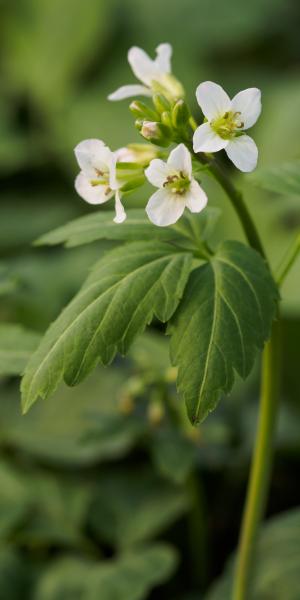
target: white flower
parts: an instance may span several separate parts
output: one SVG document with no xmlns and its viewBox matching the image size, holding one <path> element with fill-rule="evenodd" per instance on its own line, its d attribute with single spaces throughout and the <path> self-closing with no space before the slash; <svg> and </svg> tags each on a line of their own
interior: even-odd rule
<svg viewBox="0 0 300 600">
<path fill-rule="evenodd" d="M 113 220 L 117 223 L 123 222 L 126 218 L 126 214 L 120 199 L 120 185 L 117 180 L 116 173 L 116 158 L 114 154 L 101 140 L 93 139 L 89 139 L 79 143 L 74 150 L 76 158 L 81 170 L 75 181 L 75 188 L 79 195 L 86 201 L 91 204 L 102 204 L 108 201 L 115 195 L 115 206 L 116 216 Z"/>
<path fill-rule="evenodd" d="M 207 203 L 207 197 L 204 191 L 192 176 L 192 165 L 191 156 L 184 144 L 180 144 L 170 153 L 167 162 L 157 159 L 152 160 L 149 166 L 145 171 L 145 175 L 151 184 L 160 189 L 150 197 L 146 207 L 146 211 L 150 220 L 156 225 L 161 226 L 166 226 L 175 223 L 182 215 L 186 206 L 191 212 L 196 213 L 202 211 Z"/>
<path fill-rule="evenodd" d="M 160 92 L 171 98 L 180 98 L 183 94 L 183 89 L 180 83 L 171 75 L 171 62 L 172 48 L 170 44 L 165 43 L 159 45 L 156 49 L 156 57 L 153 61 L 145 51 L 138 47 L 131 47 L 128 53 L 128 61 L 134 74 L 143 84 L 127 85 L 121 87 L 109 95 L 108 99 L 114 101 L 136 96 L 140 95 L 152 97 L 153 92 Z"/>
<path fill-rule="evenodd" d="M 261 112 L 261 91 L 256 88 L 250 88 L 240 92 L 231 100 L 221 86 L 209 81 L 199 85 L 196 91 L 197 100 L 207 121 L 202 124 L 194 133 L 193 144 L 195 152 L 216 152 L 224 148 L 229 157 L 238 169 L 245 172 L 249 172 L 256 168 L 258 154 L 257 147 L 252 138 L 242 132 L 255 124 Z"/>
</svg>

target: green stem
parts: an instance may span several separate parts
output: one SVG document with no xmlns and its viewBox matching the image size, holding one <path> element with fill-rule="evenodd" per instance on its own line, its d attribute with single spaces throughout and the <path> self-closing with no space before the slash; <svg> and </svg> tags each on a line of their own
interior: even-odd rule
<svg viewBox="0 0 300 600">
<path fill-rule="evenodd" d="M 209 161 L 209 170 L 224 190 L 231 202 L 240 221 L 249 244 L 265 258 L 265 252 L 257 230 L 253 220 L 244 201 L 241 191 L 237 190 L 220 165 L 216 160 Z"/>
<path fill-rule="evenodd" d="M 300 234 L 298 234 L 292 243 L 282 261 L 280 265 L 276 274 L 276 279 L 278 286 L 281 286 L 294 263 L 300 251 Z"/>
<path fill-rule="evenodd" d="M 194 155 L 201 164 L 207 164 L 210 172 L 223 189 L 228 197 L 238 217 L 250 246 L 259 252 L 263 258 L 266 258 L 265 252 L 259 235 L 254 222 L 250 214 L 240 191 L 236 189 L 236 188 L 230 179 L 215 158 L 211 158 L 203 154 L 201 155 L 194 153 Z"/>
<path fill-rule="evenodd" d="M 255 444 L 244 512 L 241 529 L 233 588 L 232 600 L 247 600 L 251 581 L 251 573 L 258 529 L 264 513 L 270 479 L 278 403 L 280 376 L 280 324 L 278 320 L 273 324 L 272 335 L 263 352 L 261 389 L 260 400 L 260 411 Z"/>
</svg>

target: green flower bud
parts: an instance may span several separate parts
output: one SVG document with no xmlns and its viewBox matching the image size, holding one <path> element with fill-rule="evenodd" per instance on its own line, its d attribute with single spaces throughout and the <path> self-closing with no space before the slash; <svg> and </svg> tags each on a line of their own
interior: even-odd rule
<svg viewBox="0 0 300 600">
<path fill-rule="evenodd" d="M 156 145 L 161 146 L 168 146 L 170 143 L 172 132 L 169 127 L 168 127 L 162 123 L 148 121 L 144 121 L 140 131 L 141 135 L 150 142 Z"/>
<path fill-rule="evenodd" d="M 186 103 L 183 99 L 179 99 L 176 103 L 173 108 L 172 113 L 172 124 L 173 124 L 175 128 L 181 128 L 185 126 L 188 122 L 190 117 L 190 113 L 188 107 Z"/>
<path fill-rule="evenodd" d="M 172 121 L 170 112 L 169 112 L 166 111 L 161 114 L 161 122 L 166 126 L 171 129 L 172 129 Z"/>
<path fill-rule="evenodd" d="M 156 112 L 149 107 L 144 103 L 140 101 L 135 100 L 130 104 L 129 108 L 131 112 L 136 118 L 144 120 L 145 119 L 155 121 L 159 118 Z"/>
<path fill-rule="evenodd" d="M 157 93 L 153 95 L 153 103 L 158 113 L 160 114 L 171 109 L 171 107 L 170 103 L 163 94 Z"/>
<path fill-rule="evenodd" d="M 137 129 L 140 133 L 143 126 L 144 121 L 141 119 L 136 119 L 135 124 L 136 129 Z"/>
</svg>

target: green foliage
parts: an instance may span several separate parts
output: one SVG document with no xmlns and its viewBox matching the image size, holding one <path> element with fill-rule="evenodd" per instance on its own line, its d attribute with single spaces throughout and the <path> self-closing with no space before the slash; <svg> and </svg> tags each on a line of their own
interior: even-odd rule
<svg viewBox="0 0 300 600">
<path fill-rule="evenodd" d="M 170 428 L 157 431 L 153 437 L 150 449 L 154 463 L 161 474 L 178 484 L 183 484 L 189 475 L 195 467 L 197 455 L 195 445 L 192 440 L 182 433 L 170 427 Z"/>
<path fill-rule="evenodd" d="M 70 385 L 74 385 L 84 378 L 100 359 L 105 365 L 112 360 L 117 350 L 124 354 L 137 334 L 141 332 L 152 319 L 154 315 L 164 322 L 170 318 L 177 306 L 187 280 L 191 263 L 191 255 L 179 252 L 169 244 L 136 242 L 124 247 L 118 248 L 105 255 L 95 267 L 81 290 L 48 331 L 37 351 L 30 360 L 22 386 L 23 394 L 23 407 L 26 411 L 38 397 L 46 397 L 54 391 L 62 377 Z"/>
<path fill-rule="evenodd" d="M 211 261 L 193 272 L 187 285 L 183 299 L 170 325 L 172 362 L 179 366 L 178 387 L 186 401 L 191 421 L 195 423 L 204 419 L 210 411 L 214 409 L 222 391 L 228 394 L 234 384 L 234 370 L 245 379 L 252 368 L 257 350 L 263 347 L 264 341 L 269 338 L 272 321 L 275 315 L 277 295 L 276 287 L 263 260 L 256 252 L 240 243 L 228 241 L 222 244 Z"/>
<path fill-rule="evenodd" d="M 31 355 L 36 348 L 40 339 L 39 335 L 16 324 L 2 323 L 0 326 L 0 375 L 18 375 L 22 374 Z"/>
<path fill-rule="evenodd" d="M 125 472 L 115 470 L 100 477 L 90 512 L 90 526 L 97 537 L 112 545 L 123 549 L 142 542 L 158 534 L 180 516 L 188 508 L 188 500 L 187 495 L 183 489 L 165 481 L 148 469 L 142 469 L 138 467 Z"/>
<path fill-rule="evenodd" d="M 271 519 L 261 530 L 256 551 L 249 600 L 265 600 L 269 599 L 276 600 L 299 600 L 300 538 L 300 509 L 294 509 Z M 218 582 L 207 596 L 207 600 L 231 600 L 232 580 L 232 563 Z"/>
<path fill-rule="evenodd" d="M 105 562 L 89 561 L 70 556 L 56 562 L 46 571 L 39 584 L 34 596 L 34 600 L 73 600 L 81 598 L 85 600 L 96 600 L 101 597 L 101 600 L 143 600 L 152 587 L 162 582 L 170 576 L 176 564 L 176 556 L 173 550 L 165 544 L 154 544 L 148 547 L 141 548 L 137 551 L 122 555 L 117 559 Z"/>
<path fill-rule="evenodd" d="M 96 240 L 104 239 L 120 241 L 150 240 L 157 239 L 164 241 L 177 241 L 181 238 L 187 238 L 198 242 L 200 237 L 204 242 L 208 240 L 214 228 L 220 213 L 217 208 L 209 208 L 203 213 L 194 215 L 186 214 L 181 220 L 171 227 L 165 228 L 160 228 L 152 224 L 147 217 L 143 209 L 131 209 L 125 222 L 120 225 L 113 222 L 114 212 L 110 211 L 103 211 L 88 215 L 75 220 L 55 230 L 45 234 L 38 239 L 36 245 L 54 245 L 64 243 L 66 247 L 71 247 L 90 243 Z"/>
<path fill-rule="evenodd" d="M 125 222 L 120 225 L 113 222 L 114 212 L 110 211 L 102 211 L 84 216 L 42 236 L 36 243 L 39 245 L 47 244 L 52 245 L 64 243 L 67 247 L 71 247 L 92 242 L 101 239 L 121 240 L 134 241 L 138 239 L 150 240 L 157 239 L 169 241 L 168 240 L 176 239 L 176 234 L 172 228 L 166 228 L 160 229 L 154 225 L 148 220 L 144 210 L 141 209 L 131 210 Z"/>
<path fill-rule="evenodd" d="M 276 166 L 261 168 L 251 175 L 251 180 L 258 186 L 266 190 L 280 194 L 287 195 L 300 195 L 300 161 L 291 161 Z"/>
</svg>

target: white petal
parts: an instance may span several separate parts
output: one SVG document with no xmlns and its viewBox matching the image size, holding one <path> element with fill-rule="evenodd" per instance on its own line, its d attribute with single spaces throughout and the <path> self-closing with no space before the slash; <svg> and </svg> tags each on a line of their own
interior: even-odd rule
<svg viewBox="0 0 300 600">
<path fill-rule="evenodd" d="M 113 101 L 117 101 L 132 97 L 141 96 L 139 95 L 147 96 L 151 96 L 152 94 L 150 90 L 146 87 L 138 84 L 128 85 L 122 86 L 108 96 L 108 100 Z"/>
<path fill-rule="evenodd" d="M 172 150 L 168 158 L 167 163 L 173 168 L 177 171 L 182 171 L 190 178 L 192 174 L 192 164 L 191 157 L 190 153 L 186 147 L 182 142 L 176 148 Z"/>
<path fill-rule="evenodd" d="M 162 187 L 167 177 L 170 173 L 170 168 L 165 162 L 160 159 L 153 159 L 150 163 L 149 167 L 145 169 L 145 175 L 151 184 L 156 187 Z"/>
<path fill-rule="evenodd" d="M 194 178 L 191 183 L 189 191 L 185 194 L 185 203 L 187 208 L 193 213 L 199 213 L 204 209 L 207 204 L 208 199 L 206 193 Z"/>
<path fill-rule="evenodd" d="M 102 185 L 92 186 L 87 176 L 82 172 L 80 172 L 75 181 L 75 188 L 78 194 L 87 202 L 91 204 L 101 204 L 106 202 L 112 197 L 114 192 L 106 193 L 107 187 Z"/>
<path fill-rule="evenodd" d="M 226 147 L 228 143 L 228 140 L 225 140 L 215 133 L 211 127 L 210 123 L 204 123 L 198 127 L 194 134 L 193 139 L 193 147 L 195 152 L 216 152 Z"/>
<path fill-rule="evenodd" d="M 257 164 L 258 154 L 258 150 L 256 145 L 252 138 L 246 135 L 242 135 L 231 140 L 225 150 L 228 156 L 232 161 L 237 168 L 244 172 L 250 172 L 254 170 Z"/>
<path fill-rule="evenodd" d="M 105 146 L 103 141 L 96 139 L 89 139 L 81 142 L 76 146 L 74 150 L 77 161 L 81 169 L 88 175 L 95 178 L 95 166 L 100 152 L 101 156 Z"/>
<path fill-rule="evenodd" d="M 224 115 L 226 112 L 231 110 L 231 102 L 229 97 L 226 93 L 221 86 L 213 82 L 208 81 L 202 83 L 197 87 L 196 94 L 197 100 L 200 107 L 205 117 L 209 120 L 211 120 Z"/>
<path fill-rule="evenodd" d="M 111 189 L 113 190 L 117 190 L 121 185 L 117 180 L 116 169 L 117 158 L 115 154 L 116 153 L 111 152 L 109 158 L 108 162 L 109 174 L 109 184 Z"/>
<path fill-rule="evenodd" d="M 157 66 L 153 60 L 149 57 L 145 51 L 138 47 L 131 47 L 128 53 L 128 61 L 130 65 L 135 76 L 147 86 L 151 85 L 151 82 L 159 70 Z"/>
<path fill-rule="evenodd" d="M 232 103 L 232 110 L 235 112 L 241 112 L 240 120 L 244 123 L 243 129 L 247 129 L 254 125 L 258 118 L 261 112 L 261 91 L 257 88 L 250 88 L 240 92 L 233 98 Z"/>
<path fill-rule="evenodd" d="M 164 43 L 159 45 L 156 49 L 157 57 L 155 61 L 161 73 L 171 73 L 171 65 L 172 47 L 169 43 Z"/>
<path fill-rule="evenodd" d="M 123 205 L 121 201 L 119 192 L 117 191 L 115 195 L 115 209 L 116 215 L 114 219 L 113 219 L 115 223 L 123 223 L 127 216 Z"/>
<path fill-rule="evenodd" d="M 172 194 L 163 189 L 161 189 L 154 193 L 149 200 L 146 207 L 146 211 L 149 218 L 155 225 L 162 226 L 167 226 L 175 223 L 183 214 L 185 206 L 184 198 L 179 197 L 175 194 Z"/>
</svg>

